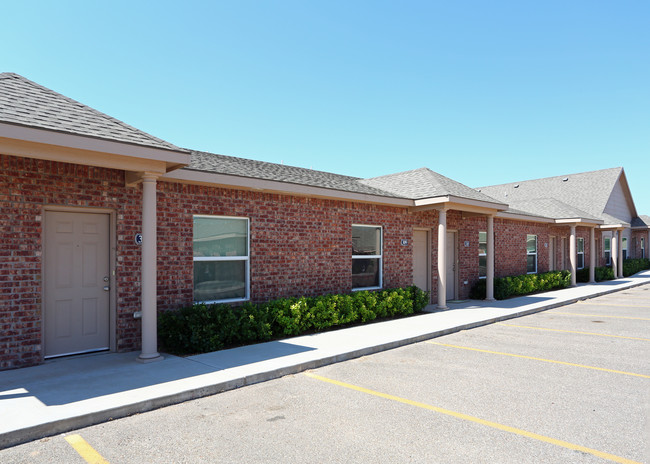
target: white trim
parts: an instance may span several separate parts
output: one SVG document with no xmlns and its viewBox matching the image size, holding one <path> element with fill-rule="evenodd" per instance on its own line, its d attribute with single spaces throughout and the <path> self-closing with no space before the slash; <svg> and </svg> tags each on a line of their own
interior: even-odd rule
<svg viewBox="0 0 650 464">
<path fill-rule="evenodd" d="M 351 255 L 352 261 L 356 260 L 365 259 L 379 259 L 379 286 L 365 287 L 356 287 L 351 289 L 352 291 L 371 290 L 383 289 L 383 246 L 384 242 L 383 237 L 383 226 L 379 225 L 357 224 L 351 224 L 351 227 L 364 227 L 368 228 L 379 229 L 380 233 L 380 238 L 379 248 L 382 254 L 370 255 Z M 351 280 L 354 275 L 351 272 Z"/>
<path fill-rule="evenodd" d="M 486 279 L 487 277 L 487 231 L 483 231 L 479 230 L 479 237 L 478 242 L 479 248 L 478 246 L 479 252 L 478 254 L 479 258 L 479 268 L 478 266 L 479 274 L 479 279 Z M 480 274 L 480 258 L 481 256 L 485 256 L 486 260 L 486 275 L 482 276 Z M 480 247 L 481 242 L 480 237 L 480 233 L 484 233 L 486 237 L 485 245 L 486 247 L 486 252 L 481 254 Z"/>
<path fill-rule="evenodd" d="M 245 262 L 245 274 L 244 278 L 245 284 L 245 296 L 242 298 L 234 298 L 211 300 L 195 300 L 193 295 L 193 302 L 205 304 L 224 303 L 250 301 L 250 258 L 251 254 L 250 243 L 250 217 L 245 217 L 214 215 L 193 215 L 192 218 L 222 219 L 237 220 L 246 221 L 246 255 L 226 256 L 201 256 L 197 257 L 193 256 L 193 262 L 226 262 L 241 261 Z M 194 291 L 194 281 L 193 283 L 193 293 Z M 194 236 L 193 241 L 194 244 Z"/>
<path fill-rule="evenodd" d="M 527 234 L 526 237 L 526 256 L 535 256 L 535 271 L 531 272 L 528 272 L 528 263 L 526 263 L 527 270 L 527 274 L 537 274 L 538 272 L 538 236 L 535 234 Z M 535 237 L 535 252 L 533 253 L 528 251 L 527 242 L 528 244 L 528 237 L 532 237 L 531 236 Z"/>
<path fill-rule="evenodd" d="M 578 262 L 577 269 L 584 269 L 585 265 L 585 260 L 584 255 L 585 257 L 584 246 L 584 238 L 580 237 L 577 237 L 576 242 L 576 256 L 579 257 L 582 255 L 582 266 L 578 265 L 580 264 Z M 582 251 L 581 253 L 580 248 L 579 244 L 582 243 Z"/>
</svg>

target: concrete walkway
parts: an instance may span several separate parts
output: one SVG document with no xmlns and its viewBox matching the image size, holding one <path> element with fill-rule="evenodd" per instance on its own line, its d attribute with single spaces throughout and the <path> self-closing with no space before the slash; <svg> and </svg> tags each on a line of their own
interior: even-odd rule
<svg viewBox="0 0 650 464">
<path fill-rule="evenodd" d="M 472 300 L 449 304 L 450 310 L 436 311 L 434 305 L 427 308 L 430 312 L 413 317 L 243 347 L 182 358 L 166 354 L 164 361 L 148 364 L 136 363 L 137 353 L 103 353 L 49 361 L 39 366 L 0 372 L 0 449 L 109 420 L 256 383 L 455 332 L 533 313 L 641 285 L 650 284 L 650 270 L 628 278 L 528 296 L 490 303 Z"/>
</svg>

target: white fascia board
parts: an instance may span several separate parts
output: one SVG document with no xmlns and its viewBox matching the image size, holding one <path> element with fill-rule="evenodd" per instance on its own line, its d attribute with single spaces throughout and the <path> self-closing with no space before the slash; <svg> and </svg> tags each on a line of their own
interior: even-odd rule
<svg viewBox="0 0 650 464">
<path fill-rule="evenodd" d="M 163 180 L 184 183 L 250 190 L 273 193 L 341 200 L 345 200 L 402 207 L 408 207 L 413 206 L 413 200 L 350 192 L 320 187 L 254 178 L 184 169 L 180 169 L 166 174 L 159 179 Z"/>
<path fill-rule="evenodd" d="M 591 219 L 576 217 L 577 218 L 572 218 L 556 219 L 555 222 L 559 224 L 574 224 L 580 226 L 580 225 L 589 226 L 594 226 L 601 225 L 605 222 L 603 220 Z"/>
<path fill-rule="evenodd" d="M 534 222 L 545 223 L 555 223 L 555 219 L 539 216 L 532 216 L 514 213 L 504 212 L 503 211 L 496 214 L 496 217 L 499 218 L 515 220 L 520 221 Z"/>
<path fill-rule="evenodd" d="M 453 204 L 450 209 L 457 209 L 456 207 L 462 208 L 463 205 L 472 207 L 472 209 L 477 208 L 481 208 L 491 210 L 502 211 L 509 207 L 505 204 L 494 202 L 488 202 L 479 200 L 469 199 L 451 195 L 445 195 L 443 196 L 429 198 L 419 199 L 413 201 L 415 207 L 434 206 L 439 205 L 443 208 L 445 203 Z"/>
<path fill-rule="evenodd" d="M 609 230 L 617 230 L 621 229 L 630 228 L 630 224 L 629 223 L 621 222 L 623 223 L 613 224 L 603 224 L 599 226 L 600 229 Z"/>
<path fill-rule="evenodd" d="M 189 152 L 176 151 L 116 141 L 107 140 L 86 136 L 70 134 L 44 129 L 9 124 L 0 122 L 0 137 L 11 139 L 21 142 L 29 142 L 92 152 L 96 152 L 142 159 L 163 162 L 171 169 L 176 169 L 190 164 L 190 156 Z M 119 169 L 119 165 L 114 166 Z"/>
</svg>

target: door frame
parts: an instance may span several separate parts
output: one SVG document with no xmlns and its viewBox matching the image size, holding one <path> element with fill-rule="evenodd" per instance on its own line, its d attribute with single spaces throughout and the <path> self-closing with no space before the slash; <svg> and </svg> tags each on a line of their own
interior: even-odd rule
<svg viewBox="0 0 650 464">
<path fill-rule="evenodd" d="M 117 339 L 116 326 L 117 328 L 116 281 L 116 247 L 117 215 L 115 211 L 111 209 L 101 208 L 71 207 L 54 205 L 44 205 L 42 208 L 41 221 L 41 240 L 42 246 L 41 273 L 41 289 L 40 293 L 41 299 L 41 329 L 40 333 L 41 343 L 41 359 L 44 359 L 45 347 L 45 287 L 45 282 L 46 278 L 45 271 L 45 264 L 48 255 L 46 246 L 45 233 L 48 226 L 45 212 L 87 213 L 94 214 L 107 214 L 109 218 L 109 284 L 110 288 L 109 293 L 109 349 L 112 353 L 116 351 Z"/>
<path fill-rule="evenodd" d="M 432 300 L 432 287 L 433 289 L 432 280 L 432 255 L 431 257 L 432 250 L 432 246 L 431 242 L 432 236 L 432 228 L 427 228 L 413 227 L 412 240 L 414 244 L 414 240 L 415 232 L 418 231 L 426 233 L 427 246 L 426 247 L 427 257 L 426 261 L 427 273 L 426 279 L 428 288 L 425 290 L 429 292 L 429 304 Z M 412 254 L 414 249 L 414 245 L 412 248 Z"/>
<path fill-rule="evenodd" d="M 454 255 L 451 257 L 446 255 L 446 263 L 447 267 L 453 264 L 453 282 L 454 288 L 452 300 L 458 300 L 459 296 L 459 287 L 458 283 L 459 271 L 459 267 L 458 263 L 459 259 L 458 244 L 459 231 L 455 229 L 447 229 L 446 233 L 448 238 L 449 234 L 453 234 L 453 251 Z M 450 283 L 447 278 L 447 289 Z M 446 240 L 447 246 L 449 245 L 448 240 Z"/>
</svg>

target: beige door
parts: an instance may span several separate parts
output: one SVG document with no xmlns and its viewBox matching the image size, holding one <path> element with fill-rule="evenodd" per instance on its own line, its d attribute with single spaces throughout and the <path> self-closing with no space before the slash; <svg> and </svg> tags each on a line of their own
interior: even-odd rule
<svg viewBox="0 0 650 464">
<path fill-rule="evenodd" d="M 109 215 L 105 214 L 58 212 L 45 212 L 44 275 L 44 349 L 46 357 L 60 356 L 109 349 L 110 314 L 109 309 Z"/>
<path fill-rule="evenodd" d="M 456 299 L 456 259 L 457 261 L 456 252 L 456 236 L 455 232 L 447 232 L 446 247 L 446 262 L 447 268 L 446 297 L 447 300 L 452 300 Z"/>
<path fill-rule="evenodd" d="M 425 230 L 414 230 L 413 237 L 413 284 L 425 291 L 430 291 L 429 266 L 429 258 L 430 254 L 429 241 L 429 233 Z"/>
</svg>

